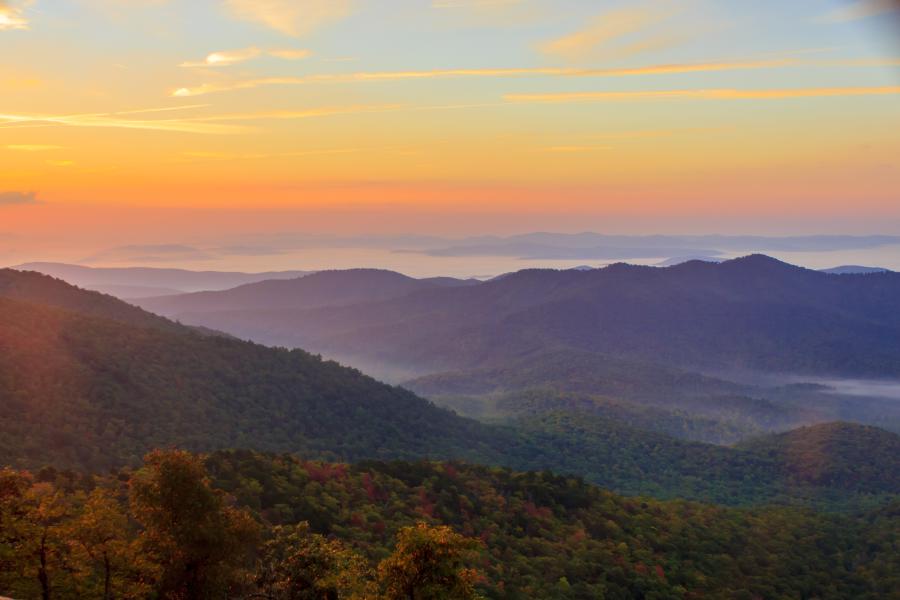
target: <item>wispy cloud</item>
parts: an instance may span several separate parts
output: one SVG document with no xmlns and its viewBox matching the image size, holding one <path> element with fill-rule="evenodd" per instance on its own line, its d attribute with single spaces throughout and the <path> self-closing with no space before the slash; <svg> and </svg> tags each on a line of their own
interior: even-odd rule
<svg viewBox="0 0 900 600">
<path fill-rule="evenodd" d="M 199 159 L 224 161 L 233 160 L 251 160 L 277 158 L 292 158 L 310 156 L 339 155 L 369 152 L 379 152 L 409 150 L 407 148 L 395 147 L 377 147 L 371 148 L 357 147 L 339 148 L 316 149 L 291 152 L 269 153 L 232 153 L 216 151 L 193 151 L 183 152 L 182 156 Z"/>
<path fill-rule="evenodd" d="M 245 49 L 213 52 L 207 55 L 204 60 L 198 61 L 191 61 L 182 63 L 180 67 L 223 67 L 250 60 L 259 56 L 262 54 L 262 50 L 256 47 L 243 48 Z"/>
<path fill-rule="evenodd" d="M 456 108 L 452 106 L 417 106 L 393 104 L 389 105 L 356 105 L 308 108 L 300 110 L 213 114 L 207 115 L 183 117 L 176 119 L 137 119 L 124 117 L 130 115 L 203 107 L 208 105 L 198 105 L 106 113 L 70 115 L 42 115 L 0 114 L 0 128 L 34 127 L 60 125 L 64 126 L 131 129 L 201 134 L 236 134 L 257 131 L 255 127 L 227 123 L 241 121 L 248 122 L 278 120 L 297 120 L 335 116 L 407 110 L 434 110 Z M 54 166 L 70 166 L 70 161 L 53 161 Z M 194 158 L 217 158 L 206 153 L 203 157 L 195 154 Z"/>
<path fill-rule="evenodd" d="M 507 77 L 531 75 L 559 75 L 565 70 L 550 68 L 544 69 L 515 68 L 511 69 L 449 69 L 418 71 L 362 72 L 344 74 L 323 74 L 298 77 L 274 77 L 251 79 L 222 84 L 204 84 L 190 88 L 178 88 L 170 94 L 176 97 L 185 97 L 198 96 L 211 93 L 255 88 L 264 86 L 287 85 L 305 85 L 319 83 L 339 83 L 385 81 L 468 77 Z"/>
<path fill-rule="evenodd" d="M 667 3 L 655 3 L 637 7 L 632 7 L 613 10 L 594 17 L 581 29 L 542 44 L 538 47 L 544 53 L 572 61 L 579 61 L 588 58 L 596 58 L 602 53 L 610 54 L 610 46 L 617 46 L 615 53 L 619 57 L 633 55 L 643 52 L 664 47 L 675 42 L 671 34 L 657 32 L 649 33 L 651 28 L 669 19 L 677 11 Z M 638 34 L 650 36 L 635 40 L 631 38 Z"/>
<path fill-rule="evenodd" d="M 813 88 L 746 90 L 734 89 L 666 90 L 647 91 L 554 93 L 540 94 L 509 94 L 503 97 L 508 101 L 523 103 L 563 103 L 584 102 L 685 99 L 691 100 L 764 100 L 823 97 L 860 96 L 879 96 L 900 94 L 900 85 L 880 87 Z"/>
<path fill-rule="evenodd" d="M 228 83 L 209 83 L 191 87 L 178 88 L 169 94 L 174 97 L 192 97 L 215 93 L 271 86 L 291 86 L 336 83 L 371 82 L 457 78 L 511 78 L 534 77 L 617 77 L 640 76 L 762 69 L 809 66 L 825 67 L 830 66 L 857 67 L 882 66 L 896 64 L 899 59 L 886 59 L 858 61 L 812 61 L 793 58 L 777 58 L 762 60 L 739 60 L 715 62 L 658 64 L 627 68 L 591 69 L 563 67 L 512 68 L 443 69 L 414 71 L 363 72 L 339 74 L 323 74 L 295 77 L 272 77 L 241 80 Z"/>
<path fill-rule="evenodd" d="M 27 30 L 29 27 L 29 22 L 24 13 L 24 9 L 31 4 L 31 0 L 0 0 L 0 31 L 7 30 Z"/>
<path fill-rule="evenodd" d="M 322 26 L 342 19 L 350 15 L 354 4 L 353 0 L 224 0 L 234 17 L 258 23 L 290 36 L 299 36 L 307 34 Z"/>
<path fill-rule="evenodd" d="M 6 146 L 6 149 L 14 151 L 29 152 L 40 152 L 58 150 L 63 148 L 62 146 L 41 144 L 12 144 Z"/>
<path fill-rule="evenodd" d="M 267 158 L 270 154 L 250 153 L 229 153 L 214 151 L 187 151 L 182 153 L 184 157 L 214 160 L 243 160 Z"/>
<path fill-rule="evenodd" d="M 551 146 L 538 149 L 543 152 L 567 154 L 576 153 L 587 153 L 599 151 L 605 151 L 612 150 L 613 146 L 603 145 L 562 145 L 558 146 Z"/>
<path fill-rule="evenodd" d="M 291 49 L 287 48 L 281 49 L 262 50 L 256 47 L 249 47 L 243 49 L 213 52 L 200 61 L 190 61 L 184 62 L 179 66 L 188 68 L 203 67 L 225 67 L 252 60 L 261 56 L 266 55 L 286 60 L 298 60 L 310 56 L 311 52 L 305 49 Z"/>
<path fill-rule="evenodd" d="M 304 49 L 280 48 L 282 49 L 272 49 L 267 51 L 267 55 L 286 60 L 298 60 L 307 58 L 312 54 L 310 50 Z"/>
<path fill-rule="evenodd" d="M 230 113 L 188 118 L 184 121 L 195 122 L 218 121 L 245 121 L 268 120 L 296 120 L 341 115 L 392 111 L 404 108 L 404 105 L 390 104 L 392 105 L 358 105 L 327 107 L 320 107 L 300 110 L 286 111 L 264 111 L 248 113 Z"/>
<path fill-rule="evenodd" d="M 39 203 L 36 192 L 30 191 L 0 191 L 0 206 L 5 205 L 33 205 Z"/>
<path fill-rule="evenodd" d="M 130 129 L 205 134 L 231 134 L 249 131 L 248 127 L 233 125 L 198 122 L 183 118 L 177 119 L 137 119 L 128 117 L 132 115 L 198 108 L 206 105 L 191 105 L 189 106 L 156 108 L 106 113 L 94 113 L 66 115 L 18 114 L 0 113 L 0 128 L 59 125 L 63 126 L 82 127 Z"/>
<path fill-rule="evenodd" d="M 856 21 L 894 12 L 900 13 L 900 1 L 896 0 L 855 0 L 844 6 L 836 9 L 820 17 L 819 21 L 826 23 L 842 23 Z"/>
</svg>

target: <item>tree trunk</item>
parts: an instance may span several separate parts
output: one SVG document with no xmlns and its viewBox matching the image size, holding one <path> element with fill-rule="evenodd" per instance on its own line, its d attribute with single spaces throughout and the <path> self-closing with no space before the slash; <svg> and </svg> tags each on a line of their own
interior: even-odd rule
<svg viewBox="0 0 900 600">
<path fill-rule="evenodd" d="M 111 581 L 111 567 L 109 557 L 107 553 L 104 553 L 104 600 L 112 600 Z"/>
<path fill-rule="evenodd" d="M 42 600 L 50 600 L 51 596 L 49 577 L 47 571 L 46 533 L 42 536 L 39 553 L 40 563 L 40 567 L 38 573 L 38 577 L 41 584 L 42 591 L 41 596 Z"/>
</svg>

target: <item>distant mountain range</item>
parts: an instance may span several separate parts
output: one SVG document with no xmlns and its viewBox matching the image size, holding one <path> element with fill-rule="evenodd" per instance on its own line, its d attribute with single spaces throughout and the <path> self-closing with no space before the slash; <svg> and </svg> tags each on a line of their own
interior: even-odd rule
<svg viewBox="0 0 900 600">
<path fill-rule="evenodd" d="M 900 244 L 900 236 L 850 236 L 828 235 L 770 237 L 765 236 L 685 235 L 612 235 L 589 232 L 574 234 L 546 233 L 538 232 L 505 237 L 485 236 L 446 241 L 426 246 L 420 246 L 408 251 L 435 256 L 510 256 L 525 259 L 566 259 L 631 260 L 651 258 L 693 256 L 718 257 L 725 253 L 778 252 L 808 252 L 879 248 L 884 246 Z"/>
<path fill-rule="evenodd" d="M 248 284 L 224 291 L 211 291 L 136 300 L 136 304 L 160 314 L 173 315 L 196 311 L 278 310 L 350 305 L 398 298 L 418 291 L 466 286 L 478 284 L 478 280 L 462 280 L 444 277 L 440 278 L 416 279 L 390 271 L 370 269 L 355 269 L 343 271 L 324 271 L 294 279 L 271 280 Z"/>
<path fill-rule="evenodd" d="M 603 416 L 552 411 L 535 413 L 501 426 L 482 424 L 439 408 L 405 390 L 382 384 L 358 372 L 297 350 L 274 349 L 218 336 L 203 335 L 107 296 L 78 289 L 44 275 L 0 269 L 0 455 L 0 463 L 32 468 L 44 464 L 95 469 L 135 463 L 149 448 L 175 445 L 199 451 L 232 448 L 293 452 L 306 456 L 346 460 L 429 457 L 456 458 L 526 469 L 547 469 L 584 475 L 592 481 L 626 492 L 705 499 L 731 504 L 766 502 L 811 503 L 837 507 L 868 502 L 898 492 L 893 476 L 873 470 L 864 479 L 808 480 L 789 469 L 793 455 L 776 451 L 796 445 L 790 437 L 762 443 L 764 450 L 734 449 L 682 441 L 657 432 L 646 431 Z M 898 453 L 894 434 L 846 424 L 847 434 L 821 434 L 837 444 L 826 466 L 846 472 L 837 462 L 850 455 L 841 449 L 854 435 L 862 441 L 859 451 L 878 455 L 876 468 L 895 472 Z M 471 289 L 466 286 L 438 288 L 444 291 Z"/>
<path fill-rule="evenodd" d="M 168 316 L 269 344 L 302 347 L 340 357 L 354 363 L 422 374 L 495 365 L 558 347 L 700 370 L 750 369 L 788 373 L 882 377 L 900 376 L 900 274 L 832 275 L 795 267 L 759 254 L 718 264 L 694 261 L 667 268 L 642 267 L 620 264 L 589 271 L 526 270 L 474 285 L 432 286 L 410 284 L 410 293 L 387 299 L 374 290 L 367 301 L 364 289 L 379 290 L 375 278 L 386 284 L 397 277 L 386 273 L 374 274 L 346 306 L 334 305 L 312 308 L 317 302 L 296 301 L 294 308 L 268 300 L 253 306 L 251 297 L 241 305 L 223 303 L 237 292 L 224 292 L 140 302 Z M 310 279 L 305 293 L 313 296 L 318 280 Z M 331 277 L 354 279 L 353 271 Z"/>
<path fill-rule="evenodd" d="M 304 271 L 292 271 L 257 273 L 224 272 L 140 267 L 112 268 L 101 268 L 50 262 L 34 262 L 19 265 L 13 268 L 25 271 L 35 271 L 61 279 L 83 288 L 98 291 L 126 299 L 131 299 L 206 290 L 222 290 L 260 281 L 297 278 L 309 274 Z"/>
<path fill-rule="evenodd" d="M 293 281 L 253 285 L 235 290 L 143 300 L 140 305 L 175 319 L 270 345 L 305 348 L 334 358 L 410 388 L 467 416 L 503 422 L 561 409 L 602 416 L 687 439 L 728 443 L 759 433 L 832 420 L 854 420 L 900 431 L 900 404 L 888 398 L 858 398 L 834 393 L 826 387 L 754 382 L 755 376 L 729 380 L 747 372 L 815 377 L 898 377 L 900 368 L 900 275 L 891 273 L 833 275 L 796 267 L 759 255 L 718 263 L 692 261 L 667 268 L 618 265 L 592 270 L 530 270 L 508 274 L 486 282 L 456 281 L 444 286 L 383 271 L 345 271 L 324 273 Z"/>
</svg>

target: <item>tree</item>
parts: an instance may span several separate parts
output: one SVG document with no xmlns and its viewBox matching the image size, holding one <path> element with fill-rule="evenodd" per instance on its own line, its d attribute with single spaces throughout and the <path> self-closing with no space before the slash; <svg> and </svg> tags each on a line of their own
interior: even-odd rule
<svg viewBox="0 0 900 600">
<path fill-rule="evenodd" d="M 381 562 L 377 568 L 384 600 L 468 600 L 477 598 L 474 585 L 477 575 L 476 570 L 465 567 L 475 556 L 482 545 L 477 541 L 457 534 L 445 526 L 432 527 L 424 523 L 419 523 L 415 526 L 401 529 L 398 535 L 396 548 L 392 555 Z"/>
<path fill-rule="evenodd" d="M 311 532 L 307 523 L 301 523 L 296 526 L 279 526 L 274 528 L 272 538 L 263 545 L 257 573 L 257 584 L 260 590 L 260 596 L 272 600 L 337 600 L 365 598 L 371 582 L 369 568 L 365 559 L 339 542 Z"/>
<path fill-rule="evenodd" d="M 130 483 L 131 513 L 144 528 L 139 539 L 140 547 L 158 566 L 157 592 L 161 597 L 176 600 L 188 600 L 222 597 L 246 584 L 249 577 L 248 566 L 258 538 L 259 527 L 247 513 L 229 506 L 223 493 L 212 488 L 200 458 L 184 451 L 155 451 L 145 456 L 145 467 L 136 473 Z"/>
<path fill-rule="evenodd" d="M 87 498 L 80 512 L 68 527 L 68 537 L 72 546 L 73 562 L 78 568 L 78 574 L 84 586 L 91 588 L 92 594 L 110 600 L 115 597 L 134 598 L 146 597 L 150 588 L 149 581 L 154 575 L 153 566 L 146 561 L 136 549 L 128 519 L 115 493 L 108 488 L 97 488 Z"/>
<path fill-rule="evenodd" d="M 25 526 L 27 513 L 25 500 L 25 496 L 33 482 L 30 474 L 3 468 L 0 472 L 0 589 L 12 591 L 20 579 L 24 565 L 21 548 L 25 540 Z"/>
<path fill-rule="evenodd" d="M 18 473 L 4 468 L 0 473 L 0 583 L 9 588 L 11 592 L 23 597 L 39 597 L 43 600 L 49 600 L 57 596 L 57 590 L 64 596 L 72 591 L 65 531 L 65 521 L 71 510 L 71 503 L 64 493 L 48 482 L 35 482 L 29 473 Z M 11 581 L 3 582 L 4 576 L 12 575 Z"/>
</svg>

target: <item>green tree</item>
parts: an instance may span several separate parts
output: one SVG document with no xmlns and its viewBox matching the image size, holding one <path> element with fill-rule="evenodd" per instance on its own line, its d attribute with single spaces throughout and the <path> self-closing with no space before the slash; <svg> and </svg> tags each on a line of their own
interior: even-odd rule
<svg viewBox="0 0 900 600">
<path fill-rule="evenodd" d="M 155 451 L 145 456 L 145 467 L 136 473 L 129 484 L 132 515 L 144 528 L 139 540 L 142 549 L 158 566 L 157 592 L 161 597 L 174 600 L 195 600 L 224 596 L 244 586 L 250 577 L 248 567 L 258 539 L 259 527 L 247 513 L 229 506 L 223 493 L 211 487 L 200 457 L 181 451 Z"/>
<path fill-rule="evenodd" d="M 446 526 L 432 527 L 424 523 L 419 523 L 415 526 L 401 529 L 397 537 L 397 544 L 393 554 L 379 564 L 378 572 L 383 598 L 387 600 L 468 600 L 478 598 L 475 589 L 476 571 L 466 566 L 474 559 L 481 545 L 478 541 L 459 535 Z"/>
</svg>

